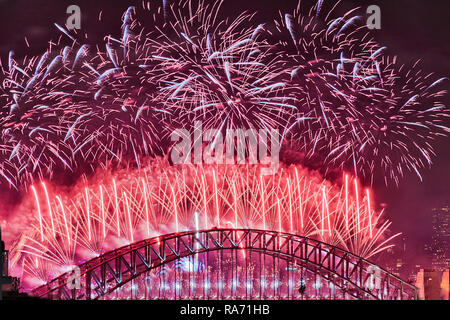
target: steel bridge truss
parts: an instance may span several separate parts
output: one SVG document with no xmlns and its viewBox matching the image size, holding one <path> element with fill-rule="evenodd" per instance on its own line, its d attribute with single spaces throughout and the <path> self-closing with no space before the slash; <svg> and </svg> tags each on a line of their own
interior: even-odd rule
<svg viewBox="0 0 450 320">
<path fill-rule="evenodd" d="M 381 299 L 411 300 L 417 298 L 417 289 L 413 286 L 364 259 L 344 250 L 313 239 L 295 235 L 264 230 L 244 229 L 216 229 L 182 232 L 143 240 L 106 253 L 78 266 L 77 272 L 65 273 L 33 291 L 34 296 L 49 299 L 65 299 L 86 300 L 104 298 L 119 288 L 142 275 L 176 260 L 211 252 L 219 252 L 227 250 L 253 252 L 283 260 L 319 276 L 344 292 L 347 299 Z M 227 298 L 218 294 L 215 299 Z M 267 298 L 262 294 L 255 298 Z M 293 299 L 294 295 L 288 296 L 284 298 Z M 256 297 L 250 294 L 250 298 Z"/>
</svg>

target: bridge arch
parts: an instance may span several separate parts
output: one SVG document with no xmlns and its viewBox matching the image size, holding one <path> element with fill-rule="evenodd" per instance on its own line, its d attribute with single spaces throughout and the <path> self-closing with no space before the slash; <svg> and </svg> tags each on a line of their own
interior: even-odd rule
<svg viewBox="0 0 450 320">
<path fill-rule="evenodd" d="M 219 273 L 216 278 L 221 280 L 216 283 L 217 289 L 215 295 L 206 295 L 197 298 L 220 299 L 231 298 L 225 294 L 221 281 L 227 277 L 222 269 L 231 267 L 236 269 L 236 274 L 227 279 L 234 283 L 231 292 L 232 298 L 273 299 L 294 299 L 303 298 L 303 294 L 297 293 L 299 286 L 298 281 L 290 281 L 301 273 L 300 280 L 304 282 L 303 274 L 312 274 L 330 283 L 342 293 L 341 297 L 348 299 L 417 299 L 416 288 L 372 263 L 340 248 L 306 237 L 266 230 L 244 229 L 215 229 L 180 232 L 144 240 L 113 250 L 80 265 L 76 277 L 70 273 L 63 274 L 44 285 L 32 291 L 35 296 L 50 299 L 74 299 L 78 300 L 101 299 L 142 276 L 176 261 L 183 259 L 205 255 L 212 255 L 218 262 L 214 270 Z M 247 279 L 244 284 L 245 296 L 233 295 L 233 287 L 237 294 L 238 270 L 239 260 L 249 260 L 246 255 L 257 254 L 260 259 L 259 267 L 260 273 L 256 272 L 259 283 L 259 291 L 252 287 L 247 289 Z M 275 260 L 287 267 L 282 270 L 287 272 L 285 293 L 271 296 L 266 295 L 265 286 L 267 274 L 266 256 L 271 258 L 274 263 L 272 273 L 276 271 Z M 202 270 L 206 284 L 203 288 L 203 293 L 210 284 L 207 270 Z M 184 299 L 174 288 L 173 299 Z M 232 258 L 227 260 L 223 258 L 224 253 Z M 241 251 L 243 258 L 238 258 Z"/>
</svg>

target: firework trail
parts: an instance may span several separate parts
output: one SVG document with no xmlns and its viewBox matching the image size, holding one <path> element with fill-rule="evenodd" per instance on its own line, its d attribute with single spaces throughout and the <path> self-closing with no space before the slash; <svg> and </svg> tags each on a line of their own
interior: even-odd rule
<svg viewBox="0 0 450 320">
<path fill-rule="evenodd" d="M 382 212 L 376 211 L 369 190 L 361 190 L 357 180 L 345 175 L 341 186 L 331 184 L 327 181 L 299 166 L 283 167 L 278 174 L 271 176 L 261 176 L 259 166 L 169 166 L 166 161 L 151 161 L 140 173 L 127 170 L 111 175 L 100 174 L 92 181 L 81 183 L 68 194 L 63 195 L 57 188 L 43 182 L 32 186 L 33 193 L 26 208 L 34 214 L 31 225 L 15 244 L 11 254 L 15 269 L 20 270 L 30 287 L 45 282 L 79 264 L 113 249 L 143 239 L 180 231 L 209 229 L 215 227 L 250 228 L 273 230 L 311 237 L 341 247 L 361 256 L 368 258 L 390 247 L 390 240 L 394 237 L 386 237 L 386 231 L 391 223 L 382 219 Z"/>
<path fill-rule="evenodd" d="M 290 73 L 289 85 L 294 86 L 293 94 L 298 102 L 294 120 L 288 130 L 295 146 L 305 153 L 305 157 L 313 162 L 325 172 L 334 168 L 353 171 L 355 175 L 367 178 L 372 182 L 374 172 L 382 172 L 385 184 L 392 181 L 397 184 L 406 171 L 413 172 L 421 178 L 420 169 L 431 165 L 434 152 L 432 143 L 438 136 L 447 136 L 448 132 L 445 122 L 449 115 L 448 110 L 438 99 L 446 92 L 439 90 L 438 85 L 446 79 L 431 80 L 431 75 L 426 75 L 415 65 L 410 68 L 398 64 L 397 59 L 384 55 L 386 48 L 381 46 L 372 39 L 365 26 L 356 24 L 362 17 L 357 15 L 357 9 L 351 10 L 341 17 L 332 17 L 333 7 L 325 16 L 325 28 L 322 20 L 318 20 L 311 10 L 306 16 L 299 5 L 293 15 L 286 14 L 276 23 L 277 31 L 269 35 L 275 46 L 274 51 L 283 57 L 284 66 Z"/>
<path fill-rule="evenodd" d="M 448 108 L 439 101 L 444 92 L 438 88 L 444 80 L 423 74 L 417 66 L 409 67 L 399 66 L 397 60 L 386 55 L 386 49 L 374 41 L 362 25 L 358 7 L 339 17 L 321 0 L 313 8 L 303 8 L 302 2 L 293 13 L 282 14 L 280 19 L 260 25 L 251 25 L 254 14 L 245 13 L 232 17 L 223 17 L 220 8 L 223 1 L 152 1 L 143 3 L 144 11 L 131 7 L 123 14 L 121 38 L 106 36 L 104 43 L 89 47 L 81 35 L 71 33 L 58 25 L 61 35 L 56 43 L 40 56 L 17 60 L 12 52 L 2 61 L 0 103 L 0 173 L 2 184 L 19 189 L 30 182 L 52 177 L 55 172 L 87 172 L 109 164 L 131 161 L 139 165 L 142 157 L 162 155 L 171 147 L 168 137 L 173 128 L 191 128 L 195 120 L 203 121 L 205 129 L 252 128 L 279 129 L 290 147 L 305 153 L 305 163 L 315 163 L 325 175 L 334 168 L 351 171 L 354 175 L 371 181 L 378 175 L 387 184 L 398 181 L 407 172 L 415 172 L 420 178 L 422 169 L 431 165 L 434 154 L 433 141 L 440 136 L 447 136 L 448 132 L 445 122 L 449 115 Z"/>
</svg>

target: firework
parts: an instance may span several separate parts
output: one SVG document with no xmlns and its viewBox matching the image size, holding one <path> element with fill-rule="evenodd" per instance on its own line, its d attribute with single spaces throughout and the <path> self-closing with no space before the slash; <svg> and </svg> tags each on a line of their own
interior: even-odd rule
<svg viewBox="0 0 450 320">
<path fill-rule="evenodd" d="M 34 222 L 17 243 L 12 254 L 14 264 L 18 267 L 23 264 L 26 279 L 34 284 L 45 282 L 76 265 L 120 246 L 144 239 L 187 230 L 203 230 L 218 227 L 264 229 L 306 236 L 346 249 L 358 255 L 368 258 L 389 247 L 392 237 L 386 237 L 386 231 L 391 222 L 382 221 L 382 213 L 375 209 L 369 190 L 361 190 L 357 180 L 345 175 L 341 186 L 333 185 L 299 166 L 284 167 L 278 174 L 271 176 L 260 176 L 260 166 L 190 166 L 170 167 L 162 160 L 144 167 L 140 173 L 127 171 L 96 180 L 82 183 L 69 194 L 63 195 L 46 183 L 32 186 Z"/>
</svg>

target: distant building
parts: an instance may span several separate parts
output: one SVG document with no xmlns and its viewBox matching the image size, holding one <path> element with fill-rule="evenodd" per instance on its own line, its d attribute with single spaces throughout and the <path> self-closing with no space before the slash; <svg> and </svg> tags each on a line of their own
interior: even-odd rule
<svg viewBox="0 0 450 320">
<path fill-rule="evenodd" d="M 441 283 L 442 277 L 440 272 L 432 270 L 426 269 L 421 269 L 417 275 L 416 286 L 419 290 L 419 299 L 424 300 L 441 300 Z"/>
<path fill-rule="evenodd" d="M 412 283 L 416 283 L 417 279 L 417 276 L 421 269 L 423 269 L 423 266 L 420 264 L 416 264 L 416 265 L 412 267 L 408 278 Z"/>
<path fill-rule="evenodd" d="M 421 269 L 417 275 L 417 279 L 415 284 L 419 291 L 419 299 L 424 300 L 449 300 L 449 284 L 450 286 L 449 271 L 450 269 L 446 269 L 444 272 L 428 269 Z"/>
<path fill-rule="evenodd" d="M 450 209 L 448 205 L 440 208 L 434 208 L 432 211 L 432 236 L 431 243 L 425 248 L 431 257 L 431 263 L 434 270 L 442 271 L 450 267 Z"/>
<path fill-rule="evenodd" d="M 1 226 L 0 229 L 0 299 L 2 301 L 4 293 L 11 292 L 18 292 L 18 279 L 9 276 L 8 272 L 9 266 L 9 259 L 8 252 L 5 248 L 5 244 L 2 240 L 1 233 Z"/>
</svg>

